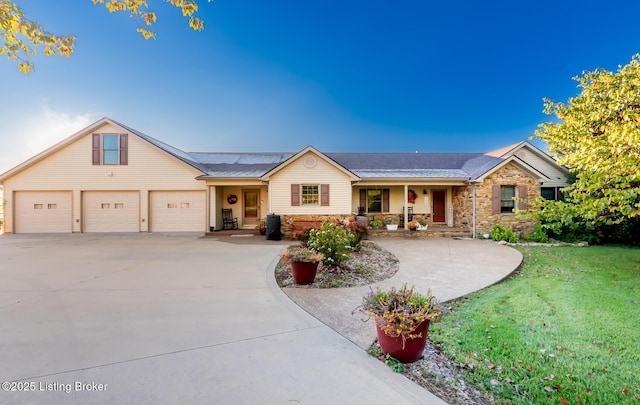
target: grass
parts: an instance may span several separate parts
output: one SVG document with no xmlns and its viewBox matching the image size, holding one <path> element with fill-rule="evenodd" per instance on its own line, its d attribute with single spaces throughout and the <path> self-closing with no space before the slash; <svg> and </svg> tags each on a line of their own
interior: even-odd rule
<svg viewBox="0 0 640 405">
<path fill-rule="evenodd" d="M 432 324 L 429 337 L 451 358 L 465 366 L 465 381 L 481 389 L 497 403 L 532 404 L 630 404 L 640 402 L 640 249 L 616 247 L 522 247 L 525 261 L 520 272 L 505 282 L 467 297 L 454 305 L 452 312 L 439 322 Z"/>
</svg>

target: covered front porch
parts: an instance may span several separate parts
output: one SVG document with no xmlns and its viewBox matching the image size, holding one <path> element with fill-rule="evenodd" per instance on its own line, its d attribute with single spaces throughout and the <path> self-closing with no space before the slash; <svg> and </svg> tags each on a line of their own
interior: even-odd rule
<svg viewBox="0 0 640 405">
<path fill-rule="evenodd" d="M 448 183 L 422 182 L 408 182 L 401 184 L 394 182 L 362 182 L 354 186 L 352 202 L 353 212 L 368 217 L 369 222 L 380 221 L 384 224 L 397 224 L 401 228 L 407 229 L 407 224 L 413 220 L 429 227 L 470 229 L 471 203 L 465 198 L 468 191 L 468 185 L 463 182 Z"/>
<path fill-rule="evenodd" d="M 252 230 L 258 228 L 260 224 L 266 217 L 268 213 L 268 187 L 260 182 L 244 181 L 242 182 L 208 183 L 208 188 L 210 205 L 209 216 L 209 232 L 235 229 L 246 230 Z M 231 210 L 231 216 L 234 220 L 237 219 L 237 229 L 235 224 L 232 226 L 223 220 L 223 209 L 227 210 Z"/>
</svg>

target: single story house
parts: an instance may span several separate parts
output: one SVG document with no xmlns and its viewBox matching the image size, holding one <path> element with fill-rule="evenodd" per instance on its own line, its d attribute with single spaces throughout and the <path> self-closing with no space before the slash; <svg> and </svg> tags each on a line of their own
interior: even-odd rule
<svg viewBox="0 0 640 405">
<path fill-rule="evenodd" d="M 222 209 L 231 209 L 241 228 L 253 228 L 268 214 L 281 215 L 283 228 L 296 219 L 321 218 L 352 215 L 359 210 L 368 216 L 395 222 L 406 219 L 409 213 L 433 226 L 467 229 L 469 236 L 488 232 L 494 223 L 502 223 L 519 230 L 530 229 L 532 222 L 515 215 L 512 210 L 527 205 L 512 198 L 559 198 L 559 189 L 567 185 L 568 170 L 530 143 L 523 142 L 488 153 L 326 153 L 309 146 L 297 152 L 279 153 L 229 153 L 207 152 L 187 153 L 111 119 L 104 118 L 0 175 L 3 192 L 4 233 L 149 232 L 210 231 L 222 229 Z"/>
</svg>

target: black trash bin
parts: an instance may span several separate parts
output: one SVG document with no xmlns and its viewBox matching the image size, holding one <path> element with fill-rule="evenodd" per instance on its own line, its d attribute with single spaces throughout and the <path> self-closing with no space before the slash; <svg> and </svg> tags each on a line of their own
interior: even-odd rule
<svg viewBox="0 0 640 405">
<path fill-rule="evenodd" d="M 281 227 L 281 219 L 279 215 L 269 214 L 266 220 L 266 240 L 281 240 L 282 236 Z"/>
</svg>

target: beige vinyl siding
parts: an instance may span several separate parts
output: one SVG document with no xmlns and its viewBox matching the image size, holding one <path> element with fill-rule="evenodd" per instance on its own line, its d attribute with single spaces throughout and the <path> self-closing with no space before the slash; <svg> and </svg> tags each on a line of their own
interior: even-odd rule
<svg viewBox="0 0 640 405">
<path fill-rule="evenodd" d="M 8 201 L 5 207 L 6 231 L 13 232 L 13 193 L 17 191 L 40 190 L 71 190 L 73 194 L 73 232 L 81 232 L 82 228 L 81 194 L 83 191 L 136 190 L 140 193 L 140 231 L 148 231 L 148 190 L 206 190 L 206 183 L 194 179 L 203 173 L 129 132 L 128 147 L 128 165 L 92 165 L 92 133 L 128 133 L 122 128 L 108 123 L 101 127 L 93 130 L 65 147 L 5 181 L 4 198 Z"/>
<path fill-rule="evenodd" d="M 349 176 L 321 157 L 310 152 L 303 155 L 270 177 L 270 196 L 271 212 L 278 214 L 320 215 L 345 214 L 352 212 L 352 190 Z M 330 184 L 330 197 L 329 206 L 311 205 L 291 206 L 291 184 L 311 185 Z M 313 168 L 305 166 L 304 161 L 308 156 L 315 157 L 317 163 Z"/>
<path fill-rule="evenodd" d="M 567 173 L 563 171 L 557 166 L 552 164 L 542 157 L 526 148 L 523 148 L 514 155 L 521 159 L 551 179 L 549 181 L 542 184 L 543 187 L 565 187 L 569 185 L 567 182 Z"/>
</svg>

